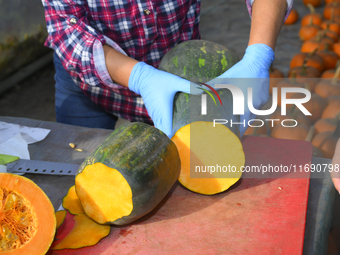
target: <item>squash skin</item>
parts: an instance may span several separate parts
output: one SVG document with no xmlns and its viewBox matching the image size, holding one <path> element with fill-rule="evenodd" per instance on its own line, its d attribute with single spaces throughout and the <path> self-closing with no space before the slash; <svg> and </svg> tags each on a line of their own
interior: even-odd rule
<svg viewBox="0 0 340 255">
<path fill-rule="evenodd" d="M 226 71 L 232 66 L 239 61 L 238 57 L 231 51 L 222 45 L 205 40 L 190 40 L 181 43 L 167 52 L 162 59 L 158 68 L 160 70 L 166 71 L 191 81 L 194 82 L 206 82 L 220 75 Z"/>
<path fill-rule="evenodd" d="M 123 225 L 128 224 L 142 217 L 154 209 L 168 193 L 177 180 L 180 172 L 180 158 L 175 144 L 160 130 L 144 123 L 134 122 L 135 123 L 124 124 L 117 129 L 99 146 L 91 153 L 87 157 L 78 169 L 78 175 L 82 172 L 87 165 L 91 165 L 97 162 L 100 162 L 109 167 L 118 170 L 123 176 L 131 187 L 132 193 L 133 209 L 130 215 L 122 217 L 112 222 L 108 222 L 105 224 Z M 76 192 L 77 190 L 77 182 L 76 184 Z M 81 197 L 79 198 L 83 204 Z"/>
</svg>

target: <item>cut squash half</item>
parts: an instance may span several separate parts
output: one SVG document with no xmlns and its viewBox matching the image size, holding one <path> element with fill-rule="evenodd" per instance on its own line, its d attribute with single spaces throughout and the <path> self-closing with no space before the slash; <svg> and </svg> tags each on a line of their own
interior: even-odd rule
<svg viewBox="0 0 340 255">
<path fill-rule="evenodd" d="M 245 163 L 245 157 L 242 144 L 239 138 L 226 126 L 218 124 L 214 126 L 213 122 L 196 121 L 181 128 L 173 136 L 172 141 L 176 144 L 181 160 L 181 170 L 179 178 L 179 182 L 188 189 L 194 192 L 207 195 L 213 195 L 225 191 L 238 181 L 241 177 L 242 173 L 242 167 Z"/>
<path fill-rule="evenodd" d="M 29 179 L 25 177 L 7 173 L 0 173 L 0 249 L 4 254 L 17 255 L 34 255 L 45 254 L 48 250 L 55 236 L 56 224 L 56 219 L 52 203 L 41 188 Z"/>
<path fill-rule="evenodd" d="M 105 224 L 124 225 L 136 221 L 153 210 L 169 192 L 173 186 L 177 181 L 180 170 L 180 160 L 176 146 L 163 131 L 144 123 L 134 122 L 133 123 L 125 124 L 116 129 L 107 139 L 88 155 L 79 168 L 75 180 L 75 185 L 76 193 L 86 214 L 100 224 Z"/>
</svg>

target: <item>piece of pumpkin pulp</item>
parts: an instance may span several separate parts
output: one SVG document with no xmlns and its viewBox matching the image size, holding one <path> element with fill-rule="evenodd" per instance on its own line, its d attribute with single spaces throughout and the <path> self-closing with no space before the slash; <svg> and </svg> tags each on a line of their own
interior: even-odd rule
<svg viewBox="0 0 340 255">
<path fill-rule="evenodd" d="M 66 196 L 64 197 L 62 205 L 64 209 L 66 209 L 72 214 L 81 214 L 85 213 L 78 197 L 76 193 L 75 186 L 74 184 L 69 190 Z"/>
<path fill-rule="evenodd" d="M 64 210 L 59 210 L 61 211 L 57 211 L 55 214 L 57 225 L 56 223 L 56 228 L 59 228 L 63 223 L 65 219 L 66 215 L 66 211 Z"/>
<path fill-rule="evenodd" d="M 73 228 L 64 239 L 61 240 L 58 244 L 53 247 L 54 250 L 67 249 L 75 249 L 94 245 L 98 243 L 99 241 L 110 233 L 110 225 L 101 225 L 97 223 L 91 219 L 85 214 L 78 214 L 74 216 L 75 224 Z"/>
</svg>

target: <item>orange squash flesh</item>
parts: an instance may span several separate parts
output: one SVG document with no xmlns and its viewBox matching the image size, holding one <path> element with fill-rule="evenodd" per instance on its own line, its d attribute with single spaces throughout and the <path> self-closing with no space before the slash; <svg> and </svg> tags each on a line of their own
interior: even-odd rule
<svg viewBox="0 0 340 255">
<path fill-rule="evenodd" d="M 63 202 L 62 204 L 63 208 L 67 209 L 71 214 L 81 214 L 85 213 L 78 197 L 76 193 L 75 186 L 74 184 L 69 190 L 67 195 L 64 197 Z"/>
<path fill-rule="evenodd" d="M 76 192 L 87 215 L 97 222 L 101 224 L 114 221 L 124 216 L 130 215 L 133 209 L 132 192 L 131 188 L 126 180 L 120 172 L 101 163 L 99 162 L 86 166 L 82 172 L 76 176 L 75 182 Z"/>
<path fill-rule="evenodd" d="M 0 176 L 0 237 L 0 249 L 4 254 L 17 255 L 34 255 L 45 254 L 48 250 L 54 238 L 56 227 L 56 219 L 53 206 L 46 194 L 32 181 L 25 177 L 7 173 L 1 173 Z"/>
<path fill-rule="evenodd" d="M 63 239 L 56 245 L 52 248 L 53 250 L 70 249 L 76 249 L 88 246 L 92 246 L 96 244 L 103 238 L 107 236 L 110 232 L 110 225 L 101 225 L 97 223 L 91 219 L 85 214 L 79 214 L 74 216 L 75 223 L 73 228 L 67 235 L 64 239 Z"/>
<path fill-rule="evenodd" d="M 245 157 L 240 139 L 224 125 L 216 125 L 214 128 L 212 122 L 197 121 L 183 127 L 177 131 L 171 140 L 176 144 L 181 160 L 181 170 L 179 178 L 179 182 L 185 187 L 194 192 L 207 195 L 213 195 L 225 191 L 239 180 L 242 174 L 241 169 L 245 162 Z M 222 172 L 224 166 L 234 167 L 237 172 Z M 208 167 L 212 167 L 207 172 Z M 217 169 L 220 165 L 220 170 Z"/>
<path fill-rule="evenodd" d="M 55 214 L 56 218 L 56 228 L 59 228 L 62 223 L 64 222 L 66 215 L 66 211 L 64 210 L 59 210 L 61 211 L 57 211 Z"/>
</svg>

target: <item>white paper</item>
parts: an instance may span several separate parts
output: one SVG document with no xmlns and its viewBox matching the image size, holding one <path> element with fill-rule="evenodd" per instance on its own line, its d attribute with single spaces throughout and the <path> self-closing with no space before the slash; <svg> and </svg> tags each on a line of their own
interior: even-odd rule
<svg viewBox="0 0 340 255">
<path fill-rule="evenodd" d="M 8 140 L 0 144 L 0 154 L 5 154 L 10 155 L 17 156 L 22 159 L 30 159 L 30 157 L 28 149 L 28 145 L 24 138 L 22 137 L 21 133 L 18 133 Z"/>
<path fill-rule="evenodd" d="M 51 130 L 40 128 L 34 128 L 30 127 L 22 126 L 15 124 L 3 122 L 0 121 L 0 154 L 5 154 L 10 155 L 17 156 L 22 159 L 30 159 L 30 153 L 29 155 L 28 145 L 43 140 L 48 134 Z M 0 172 L 6 172 L 6 166 L 0 165 Z"/>
<path fill-rule="evenodd" d="M 8 123 L 0 121 L 0 144 L 10 139 L 19 133 L 21 133 L 22 136 L 28 145 L 42 140 L 47 136 L 50 131 L 51 130 L 40 128 L 34 128 L 25 126 L 21 126 L 17 124 Z"/>
</svg>

